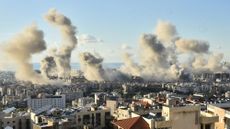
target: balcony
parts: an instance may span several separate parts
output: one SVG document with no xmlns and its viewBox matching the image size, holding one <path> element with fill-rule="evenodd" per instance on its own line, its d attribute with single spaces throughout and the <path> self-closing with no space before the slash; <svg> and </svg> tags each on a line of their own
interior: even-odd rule
<svg viewBox="0 0 230 129">
<path fill-rule="evenodd" d="M 218 122 L 219 121 L 219 117 L 215 115 L 209 114 L 211 113 L 202 112 L 201 114 L 200 121 L 202 124 L 206 124 Z"/>
</svg>

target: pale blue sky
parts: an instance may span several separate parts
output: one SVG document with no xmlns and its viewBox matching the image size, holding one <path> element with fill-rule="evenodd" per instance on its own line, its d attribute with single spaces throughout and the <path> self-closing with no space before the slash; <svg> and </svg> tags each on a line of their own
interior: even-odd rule
<svg viewBox="0 0 230 129">
<path fill-rule="evenodd" d="M 212 51 L 222 51 L 225 55 L 225 59 L 229 61 L 230 59 L 230 24 L 230 18 L 229 14 L 230 10 L 230 0 L 146 0 L 67 0 L 63 1 L 59 0 L 0 0 L 0 42 L 5 41 L 24 27 L 35 22 L 39 28 L 43 30 L 45 34 L 45 38 L 49 47 L 59 43 L 60 39 L 59 32 L 54 28 L 45 22 L 42 17 L 51 8 L 55 8 L 60 12 L 69 17 L 74 25 L 77 26 L 78 34 L 89 34 L 101 39 L 105 42 L 101 43 L 92 43 L 85 45 L 81 45 L 74 51 L 72 61 L 77 62 L 77 56 L 79 51 L 95 51 L 105 58 L 105 62 L 121 62 L 121 44 L 127 44 L 133 48 L 132 52 L 137 54 L 138 42 L 139 36 L 143 33 L 150 33 L 154 32 L 154 29 L 158 20 L 164 20 L 169 21 L 177 27 L 178 32 L 181 37 L 205 40 L 209 41 Z M 44 52 L 42 55 L 33 57 L 33 62 L 38 62 L 45 54 Z"/>
</svg>

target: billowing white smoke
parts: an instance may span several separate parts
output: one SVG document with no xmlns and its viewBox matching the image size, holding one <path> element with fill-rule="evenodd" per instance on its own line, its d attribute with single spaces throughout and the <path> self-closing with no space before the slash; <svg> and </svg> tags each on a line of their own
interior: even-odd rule
<svg viewBox="0 0 230 129">
<path fill-rule="evenodd" d="M 178 50 L 179 51 L 183 53 L 191 52 L 198 53 L 208 53 L 209 49 L 209 45 L 206 41 L 194 40 L 193 40 L 180 39 L 175 42 L 175 43 Z"/>
<path fill-rule="evenodd" d="M 13 61 L 16 66 L 16 78 L 20 80 L 27 81 L 29 81 L 33 83 L 46 83 L 47 80 L 33 70 L 33 66 L 31 63 L 31 58 L 33 54 L 36 54 L 41 52 L 46 49 L 46 44 L 43 38 L 44 38 L 43 33 L 42 31 L 37 29 L 36 25 L 33 25 L 26 27 L 24 30 L 16 35 L 5 44 L 2 48 L 4 52 L 9 59 L 9 60 L 13 60 Z"/>
<path fill-rule="evenodd" d="M 175 26 L 169 22 L 160 20 L 160 22 L 159 20 L 156 26 L 155 33 L 155 34 L 157 38 L 164 46 L 165 47 L 169 57 L 168 56 L 170 64 L 174 64 L 177 63 L 178 59 L 177 61 L 176 47 L 174 42 L 178 39 L 178 33 Z"/>
<path fill-rule="evenodd" d="M 163 21 L 159 21 L 157 24 L 156 28 L 155 33 L 156 34 L 158 39 L 162 42 L 165 43 L 169 43 L 176 39 L 177 33 L 176 27 L 169 22 Z"/>
<path fill-rule="evenodd" d="M 122 57 L 123 57 L 124 64 L 125 65 L 121 66 L 121 71 L 123 71 L 125 73 L 135 76 L 140 76 L 141 72 L 141 67 L 133 61 L 131 57 L 132 55 L 126 52 L 127 53 L 124 53 Z"/>
<path fill-rule="evenodd" d="M 125 74 L 116 69 L 104 69 L 102 65 L 103 61 L 103 57 L 102 59 L 98 54 L 97 56 L 92 54 L 88 52 L 84 52 L 79 55 L 80 59 L 80 64 L 82 72 L 83 70 L 84 76 L 85 78 L 90 81 L 114 81 L 118 80 L 120 81 L 124 81 L 130 78 Z"/>
<path fill-rule="evenodd" d="M 168 81 L 172 80 L 177 79 L 180 75 L 181 68 L 175 64 L 172 65 L 170 61 L 169 60 L 168 52 L 167 50 L 162 43 L 159 40 L 158 41 L 156 36 L 152 34 L 145 34 L 141 36 L 140 46 L 141 50 L 140 52 L 141 56 L 141 64 L 143 67 L 141 76 L 142 75 L 145 79 L 149 80 Z"/>
<path fill-rule="evenodd" d="M 230 70 L 228 66 L 226 65 L 227 63 L 224 64 L 223 59 L 223 54 L 217 53 L 211 53 L 210 55 L 206 55 L 206 58 L 205 57 L 204 55 L 197 55 L 194 59 L 193 64 L 192 62 L 193 72 L 197 73 L 206 72 L 229 72 Z M 207 58 L 209 59 L 205 59 Z"/>
<path fill-rule="evenodd" d="M 124 55 L 123 60 L 124 58 L 124 66 L 121 67 L 121 70 L 126 73 L 137 76 L 140 76 L 147 80 L 167 81 L 174 80 L 181 78 L 186 75 L 186 79 L 188 77 L 187 75 L 192 73 L 209 72 L 218 72 L 229 71 L 230 66 L 228 62 L 222 63 L 223 54 L 215 54 L 209 50 L 209 43 L 205 41 L 199 40 L 189 40 L 181 38 L 177 35 L 176 27 L 168 22 L 160 21 L 157 25 L 155 33 L 157 35 L 151 34 L 142 34 L 140 42 L 140 53 L 141 61 L 139 65 L 134 63 L 131 58 L 129 54 Z M 190 63 L 184 64 L 180 63 L 177 58 L 182 54 L 187 54 L 191 56 L 195 56 L 193 60 L 189 60 Z"/>
<path fill-rule="evenodd" d="M 88 52 L 84 52 L 79 55 L 80 61 L 81 69 L 83 72 L 86 79 L 92 81 L 104 81 L 105 79 L 104 73 L 105 74 L 103 67 L 102 69 L 102 65 L 103 59 L 101 57 L 97 57 Z"/>
<path fill-rule="evenodd" d="M 198 73 L 201 72 L 207 71 L 206 64 L 207 64 L 207 60 L 205 59 L 203 55 L 199 55 L 195 56 L 194 61 L 192 61 L 192 66 L 193 72 L 197 73 L 198 71 Z"/>
<path fill-rule="evenodd" d="M 223 57 L 223 54 L 219 54 L 215 53 L 211 55 L 210 54 L 210 58 L 209 56 L 207 67 L 213 72 L 222 72 L 223 70 L 223 65 L 222 61 Z"/>
<path fill-rule="evenodd" d="M 140 39 L 141 57 L 142 65 L 150 67 L 162 67 L 167 68 L 169 65 L 168 60 L 167 62 L 168 57 L 168 53 L 167 53 L 165 48 L 162 43 L 158 41 L 156 36 L 152 34 L 143 34 Z"/>
<path fill-rule="evenodd" d="M 183 72 L 184 69 L 180 66 L 176 64 L 177 63 L 172 64 L 172 58 L 168 55 L 173 52 L 174 54 L 174 48 L 172 51 L 168 51 L 174 47 L 170 47 L 172 46 L 166 48 L 163 44 L 163 43 L 159 41 L 156 35 L 152 34 L 143 34 L 140 39 L 140 57 L 141 55 L 140 63 L 139 65 L 134 63 L 131 58 L 129 54 L 124 55 L 123 60 L 124 58 L 124 66 L 122 66 L 121 70 L 126 73 L 135 76 L 140 76 L 144 78 L 146 80 L 165 81 L 169 81 L 174 80 L 179 78 Z"/>
<path fill-rule="evenodd" d="M 226 66 L 225 68 L 222 61 L 223 57 L 223 54 L 219 54 L 212 52 L 210 52 L 208 42 L 199 40 L 191 40 L 183 39 L 179 39 L 175 42 L 177 50 L 178 51 L 182 53 L 191 53 L 189 54 L 195 55 L 194 60 L 189 62 L 192 62 L 191 69 L 190 67 L 191 72 L 195 73 L 208 72 L 220 72 L 229 71 Z"/>
<path fill-rule="evenodd" d="M 59 77 L 69 77 L 70 75 L 71 68 L 70 64 L 71 56 L 72 51 L 74 50 L 77 44 L 77 39 L 75 35 L 76 33 L 76 27 L 72 25 L 72 24 L 69 18 L 68 18 L 62 14 L 61 14 L 54 9 L 52 9 L 48 11 L 49 12 L 45 15 L 45 19 L 50 23 L 59 29 L 61 33 L 62 37 L 62 42 L 61 47 L 57 50 L 55 55 L 53 55 L 54 59 L 56 63 L 58 74 Z"/>
</svg>

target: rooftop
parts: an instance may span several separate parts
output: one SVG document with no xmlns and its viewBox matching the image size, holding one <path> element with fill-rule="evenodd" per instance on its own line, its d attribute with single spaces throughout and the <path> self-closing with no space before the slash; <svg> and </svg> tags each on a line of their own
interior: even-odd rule
<svg viewBox="0 0 230 129">
<path fill-rule="evenodd" d="M 133 128 L 137 129 L 135 128 L 144 129 L 150 129 L 149 125 L 148 124 L 143 118 L 139 116 L 140 117 L 136 117 L 125 119 L 112 122 L 112 124 L 113 124 L 122 128 L 123 129 L 135 129 Z"/>
</svg>

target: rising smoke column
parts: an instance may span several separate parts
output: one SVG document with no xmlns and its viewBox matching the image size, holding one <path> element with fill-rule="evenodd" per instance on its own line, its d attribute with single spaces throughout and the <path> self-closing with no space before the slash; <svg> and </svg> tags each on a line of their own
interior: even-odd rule
<svg viewBox="0 0 230 129">
<path fill-rule="evenodd" d="M 56 62 L 54 61 L 54 57 L 50 56 L 48 56 L 44 58 L 40 63 L 41 66 L 40 67 L 41 75 L 46 78 L 48 79 L 48 78 L 52 76 L 56 76 L 57 75 L 56 70 L 57 72 Z"/>
<path fill-rule="evenodd" d="M 43 33 L 40 29 L 39 31 L 35 25 L 31 25 L 31 26 L 26 27 L 23 31 L 19 33 L 14 37 L 7 42 L 3 48 L 4 54 L 15 63 L 17 69 L 16 70 L 16 78 L 20 80 L 26 81 L 30 81 L 33 83 L 46 83 L 46 81 L 41 75 L 37 73 L 33 70 L 33 66 L 30 61 L 33 54 L 36 54 L 41 52 L 46 49 L 46 44 L 43 38 L 44 38 Z"/>
<path fill-rule="evenodd" d="M 159 41 L 156 35 L 152 34 L 144 34 L 141 36 L 140 45 L 141 51 L 140 53 L 142 58 L 141 59 L 141 65 L 143 66 L 142 73 L 142 77 L 147 80 L 165 81 L 169 81 L 173 80 L 178 79 L 178 78 L 182 72 L 181 71 L 182 67 L 177 64 L 170 64 L 173 63 L 169 61 L 169 54 L 166 47 L 164 46 L 162 42 Z"/>
<path fill-rule="evenodd" d="M 117 69 L 104 69 L 102 64 L 103 62 L 103 58 L 98 55 L 94 55 L 88 52 L 83 52 L 85 53 L 80 53 L 79 58 L 80 56 L 80 63 L 81 69 L 84 74 L 84 76 L 87 80 L 92 81 L 99 81 L 97 82 L 106 81 L 128 81 L 126 80 L 130 79 L 128 75 L 123 73 Z"/>
<path fill-rule="evenodd" d="M 131 57 L 132 55 L 126 52 L 127 53 L 124 53 L 122 57 L 124 62 L 124 64 L 121 68 L 121 71 L 128 74 L 135 76 L 140 76 L 141 72 L 141 67 L 133 61 Z"/>
<path fill-rule="evenodd" d="M 140 63 L 139 65 L 134 63 L 131 58 L 130 54 L 126 53 L 123 57 L 124 62 L 124 66 L 121 67 L 122 72 L 133 75 L 134 76 L 139 76 L 146 80 L 164 81 L 168 81 L 178 79 L 183 72 L 183 68 L 180 66 L 176 64 L 171 64 L 170 58 L 169 57 L 168 48 L 165 47 L 162 42 L 159 41 L 156 35 L 152 34 L 142 34 L 140 38 L 140 57 L 141 55 Z"/>
<path fill-rule="evenodd" d="M 71 56 L 72 51 L 74 50 L 77 44 L 77 39 L 75 35 L 76 33 L 76 27 L 72 25 L 72 24 L 69 18 L 68 18 L 62 14 L 61 14 L 54 9 L 52 9 L 48 11 L 48 12 L 45 16 L 45 18 L 48 22 L 56 27 L 60 30 L 62 37 L 62 42 L 61 46 L 54 56 L 54 59 L 56 63 L 59 77 L 69 77 L 70 75 L 71 68 L 70 64 Z"/>
<path fill-rule="evenodd" d="M 176 27 L 177 26 L 175 26 L 169 22 L 168 21 L 164 21 L 160 20 L 160 22 L 159 20 L 156 26 L 155 32 L 155 36 L 156 35 L 158 40 L 164 45 L 169 56 L 169 62 L 170 60 L 171 64 L 174 64 L 178 62 L 177 57 L 175 42 L 179 37 L 178 38 L 178 33 Z"/>
<path fill-rule="evenodd" d="M 177 58 L 178 55 L 177 50 L 175 43 L 175 41 L 179 39 L 177 35 L 177 31 L 175 26 L 168 22 L 163 21 L 159 21 L 156 28 L 155 33 L 156 34 L 145 34 L 141 35 L 139 44 L 140 46 L 140 63 L 139 65 L 134 63 L 130 57 L 130 54 L 125 54 L 123 57 L 124 63 L 125 65 L 121 67 L 122 71 L 126 73 L 131 74 L 135 76 L 140 76 L 144 78 L 146 80 L 165 81 L 169 81 L 176 80 L 180 78 L 184 78 L 184 76 L 188 74 L 188 70 L 182 65 L 180 63 Z"/>
<path fill-rule="evenodd" d="M 88 52 L 84 52 L 79 55 L 80 61 L 81 69 L 83 72 L 86 79 L 90 81 L 104 81 L 105 79 L 104 72 L 105 72 L 102 66 L 103 58 L 99 57 L 97 57 Z"/>
<path fill-rule="evenodd" d="M 140 39 L 140 45 L 142 61 L 143 64 L 142 65 L 146 66 L 163 67 L 168 67 L 169 64 L 167 60 L 168 59 L 168 55 L 164 46 L 161 42 L 158 41 L 156 36 L 152 34 L 143 34 Z"/>
</svg>

